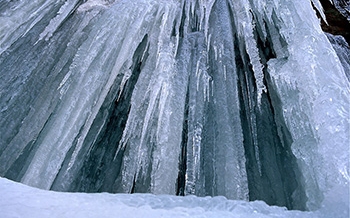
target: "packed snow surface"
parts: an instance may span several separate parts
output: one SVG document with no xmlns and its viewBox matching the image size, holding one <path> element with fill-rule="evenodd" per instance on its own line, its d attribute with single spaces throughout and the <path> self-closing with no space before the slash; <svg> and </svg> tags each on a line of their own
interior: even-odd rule
<svg viewBox="0 0 350 218">
<path fill-rule="evenodd" d="M 265 202 L 261 201 L 250 202 L 235 200 L 229 200 L 223 196 L 213 197 L 203 197 L 189 196 L 183 197 L 167 195 L 139 194 L 120 194 L 98 193 L 91 194 L 85 193 L 66 193 L 42 190 L 11 181 L 4 178 L 0 178 L 0 200 L 1 218 L 30 217 L 40 217 L 65 218 L 72 217 L 77 218 L 102 217 L 123 217 L 127 218 L 132 217 L 150 217 L 154 218 L 163 217 L 205 217 L 212 218 L 216 217 L 253 218 L 297 218 L 346 217 L 345 210 L 329 211 L 324 208 L 319 211 L 313 212 L 289 211 L 286 208 L 274 206 L 268 206 Z"/>
</svg>

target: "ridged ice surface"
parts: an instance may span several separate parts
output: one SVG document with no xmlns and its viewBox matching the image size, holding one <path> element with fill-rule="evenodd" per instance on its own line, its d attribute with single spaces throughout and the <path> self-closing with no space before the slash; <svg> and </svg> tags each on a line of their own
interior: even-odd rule
<svg viewBox="0 0 350 218">
<path fill-rule="evenodd" d="M 23 1 L 0 1 L 0 175 L 35 187 L 60 191 L 142 193 L 212 196 L 222 195 L 230 199 L 251 200 L 262 200 L 271 205 L 285 206 L 290 209 L 310 210 L 317 209 L 330 190 L 338 190 L 340 195 L 348 196 L 349 170 L 349 49 L 341 46 L 342 40 L 325 35 L 321 29 L 312 4 L 323 14 L 319 0 L 274 0 L 268 1 L 238 0 L 115 0 L 61 1 L 40 0 L 27 3 Z"/>
</svg>

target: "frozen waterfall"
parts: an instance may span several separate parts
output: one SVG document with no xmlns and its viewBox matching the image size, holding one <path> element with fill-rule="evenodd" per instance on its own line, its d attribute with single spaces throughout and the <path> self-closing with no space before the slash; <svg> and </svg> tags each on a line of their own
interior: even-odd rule
<svg viewBox="0 0 350 218">
<path fill-rule="evenodd" d="M 262 200 L 269 204 L 300 210 L 315 210 L 321 207 L 323 201 L 340 194 L 348 206 L 349 187 L 350 77 L 349 45 L 342 37 L 324 34 L 315 10 L 325 19 L 319 0 L 86 0 L 55 0 L 17 1 L 3 0 L 0 6 L 0 176 L 32 186 L 56 191 L 73 192 L 147 193 L 176 195 L 221 196 L 237 200 Z"/>
</svg>

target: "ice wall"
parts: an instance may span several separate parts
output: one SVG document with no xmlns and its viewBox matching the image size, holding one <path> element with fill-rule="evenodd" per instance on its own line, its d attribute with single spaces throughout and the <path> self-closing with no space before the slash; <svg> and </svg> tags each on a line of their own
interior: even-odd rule
<svg viewBox="0 0 350 218">
<path fill-rule="evenodd" d="M 349 81 L 350 81 L 350 48 L 348 44 L 343 37 L 338 35 L 336 36 L 335 36 L 331 34 L 326 34 L 333 47 L 336 52 L 339 59 L 344 69 L 344 71 Z"/>
<path fill-rule="evenodd" d="M 100 0 L 88 1 L 68 0 L 64 1 L 34 1 L 30 3 L 5 1 L 0 4 L 0 38 L 0 175 L 39 188 L 63 191 L 144 193 L 213 196 L 222 195 L 232 199 L 263 200 L 270 204 L 285 206 L 291 209 L 316 209 L 330 190 L 337 190 L 342 197 L 348 195 L 349 169 L 349 81 L 344 73 L 349 69 L 348 60 L 337 56 L 330 42 L 322 31 L 310 1 L 194 0 L 172 1 L 166 0 L 106 1 Z M 313 4 L 322 12 L 319 2 L 314 0 Z"/>
</svg>

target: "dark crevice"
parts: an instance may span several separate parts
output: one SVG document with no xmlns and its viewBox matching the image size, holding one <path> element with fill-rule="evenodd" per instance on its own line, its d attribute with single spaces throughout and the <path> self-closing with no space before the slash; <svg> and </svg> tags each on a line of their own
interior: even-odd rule
<svg viewBox="0 0 350 218">
<path fill-rule="evenodd" d="M 91 152 L 90 158 L 87 159 L 85 170 L 86 176 L 83 177 L 91 180 L 91 184 L 87 187 L 88 191 L 109 191 L 113 190 L 113 186 L 117 176 L 119 175 L 122 158 L 115 158 L 118 147 L 130 110 L 130 104 L 132 93 L 144 62 L 147 60 L 148 52 L 148 35 L 145 36 L 135 52 L 133 59 L 133 64 L 130 68 L 132 72 L 130 77 L 124 87 L 122 91 L 114 102 L 113 110 L 109 119 L 105 132 L 101 135 L 100 139 L 96 144 L 96 150 Z M 102 159 L 98 158 L 102 156 Z"/>
<path fill-rule="evenodd" d="M 252 68 L 248 55 L 245 51 L 244 47 L 237 42 L 242 41 L 237 37 L 235 38 L 236 58 L 237 70 L 239 79 L 238 83 L 241 106 L 241 115 L 246 161 L 246 167 L 248 179 L 249 197 L 250 200 L 264 200 L 267 204 L 272 205 L 285 206 L 289 209 L 293 209 L 306 210 L 306 196 L 301 183 L 301 174 L 295 158 L 291 150 L 292 138 L 284 122 L 280 100 L 278 96 L 270 86 L 267 70 L 267 61 L 276 57 L 269 41 L 270 36 L 267 36 L 267 40 L 261 39 L 259 35 L 256 35 L 261 61 L 264 66 L 264 83 L 267 88 L 268 92 L 262 94 L 260 106 L 258 105 L 257 98 L 257 89 L 255 84 L 255 80 Z"/>
<path fill-rule="evenodd" d="M 19 156 L 16 160 L 6 172 L 7 173 L 3 176 L 11 180 L 19 182 L 24 174 L 19 172 L 25 172 L 25 169 L 28 167 L 25 167 L 26 163 L 31 161 L 31 157 L 30 153 L 33 152 L 34 152 L 35 142 L 36 141 L 32 141 L 26 145 L 23 150 Z"/>
<path fill-rule="evenodd" d="M 190 18 L 189 16 L 190 24 L 190 32 L 195 32 L 200 31 L 200 23 L 199 16 L 200 18 L 199 13 L 200 13 L 199 10 L 199 5 L 197 0 L 194 6 L 194 9 L 190 8 L 190 11 L 194 10 L 194 14 L 190 13 Z M 192 5 L 191 6 L 192 8 Z"/>
<path fill-rule="evenodd" d="M 183 38 L 184 36 L 184 32 L 185 30 L 184 25 L 185 27 L 186 13 L 186 2 L 184 2 L 182 12 L 180 23 L 179 28 L 179 37 Z"/>
<path fill-rule="evenodd" d="M 243 136 L 244 140 L 246 163 L 246 168 L 248 180 L 249 198 L 251 200 L 255 200 L 259 199 L 260 193 L 259 185 L 260 181 L 260 176 L 258 163 L 256 159 L 255 154 L 256 153 L 252 135 L 251 134 L 252 130 L 250 118 L 250 112 L 249 93 L 249 89 L 248 91 L 249 86 L 244 69 L 244 62 L 240 54 L 238 42 L 238 38 L 235 36 L 235 46 L 236 50 L 235 54 L 236 54 L 235 60 L 237 68 L 238 80 L 238 88 L 240 100 L 241 109 L 240 111 L 242 123 Z M 254 96 L 251 97 L 254 98 Z"/>
<path fill-rule="evenodd" d="M 187 91 L 185 103 L 185 109 L 183 125 L 182 133 L 181 152 L 179 159 L 179 171 L 177 180 L 177 184 L 176 195 L 184 196 L 185 194 L 186 176 L 187 164 L 186 166 L 187 160 L 187 153 L 188 133 L 188 126 L 189 106 L 189 87 L 187 87 Z"/>
<path fill-rule="evenodd" d="M 87 192 L 101 192 L 105 191 L 112 192 L 116 192 L 114 183 L 119 174 L 124 150 L 122 149 L 117 153 L 122 135 L 127 119 L 129 115 L 131 96 L 139 75 L 148 55 L 148 35 L 145 35 L 143 39 L 137 48 L 132 59 L 133 63 L 130 68 L 131 72 L 131 76 L 125 84 L 122 91 L 114 92 L 120 88 L 122 76 L 118 77 L 113 88 L 111 90 L 106 99 L 106 104 L 103 104 L 90 130 L 82 147 L 84 148 L 77 157 L 85 160 L 80 165 L 74 166 L 77 173 L 69 173 L 66 165 L 62 168 L 55 182 L 52 187 L 53 190 L 80 191 Z M 101 127 L 103 120 L 107 120 L 105 125 Z M 71 158 L 66 158 L 65 161 L 69 162 Z M 109 100 L 113 96 L 114 101 Z M 70 177 L 66 182 L 65 178 Z"/>
<path fill-rule="evenodd" d="M 173 25 L 171 35 L 172 37 L 176 37 L 177 33 L 176 32 L 176 25 L 177 21 L 176 18 L 173 22 Z"/>
<path fill-rule="evenodd" d="M 329 0 L 320 0 L 321 4 L 322 4 L 328 25 L 322 20 L 320 15 L 318 11 L 316 9 L 316 12 L 318 16 L 321 20 L 321 27 L 324 32 L 326 32 L 330 33 L 334 35 L 342 35 L 346 40 L 349 45 L 350 45 L 350 23 L 348 19 L 342 14 L 340 12 Z M 347 13 L 347 14 L 350 18 L 350 13 L 345 10 L 343 11 Z"/>
<path fill-rule="evenodd" d="M 41 138 L 35 138 L 35 140 L 30 141 L 24 148 L 24 149 L 17 158 L 16 160 L 7 171 L 5 175 L 5 177 L 19 182 L 23 176 L 27 169 L 37 150 L 40 144 L 40 142 Z M 45 128 L 48 124 L 52 115 L 51 113 L 48 118 L 40 132 L 39 131 L 38 135 L 41 135 L 46 128 Z"/>
<path fill-rule="evenodd" d="M 132 187 L 130 193 L 132 193 L 130 194 L 135 193 L 136 179 L 136 175 L 134 175 L 134 177 Z"/>
</svg>

